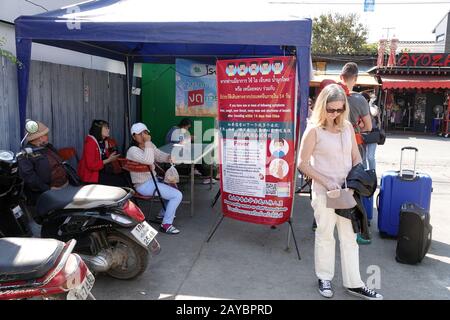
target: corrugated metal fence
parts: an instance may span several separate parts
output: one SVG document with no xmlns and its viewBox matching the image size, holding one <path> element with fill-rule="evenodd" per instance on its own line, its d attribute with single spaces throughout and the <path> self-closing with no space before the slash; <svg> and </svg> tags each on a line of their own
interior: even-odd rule
<svg viewBox="0 0 450 320">
<path fill-rule="evenodd" d="M 18 150 L 18 140 L 20 143 L 19 134 L 19 119 L 18 106 L 17 83 L 17 73 L 15 65 L 11 63 L 5 57 L 0 57 L 0 133 L 0 149 L 4 149 L 16 151 Z"/>
<path fill-rule="evenodd" d="M 76 148 L 80 157 L 84 140 L 93 119 L 100 119 L 107 120 L 111 127 L 111 136 L 118 141 L 120 149 L 124 140 L 124 117 L 126 110 L 125 89 L 126 77 L 123 75 L 82 68 L 37 61 L 33 61 L 31 65 L 27 107 L 27 117 L 45 123 L 50 129 L 50 141 L 58 148 L 72 146 Z M 17 151 L 20 140 L 19 135 L 19 121 L 18 112 L 16 67 L 3 58 L 0 76 L 0 126 L 1 130 L 0 139 L 0 148 Z M 131 118 L 133 122 L 136 117 L 135 110 Z"/>
</svg>

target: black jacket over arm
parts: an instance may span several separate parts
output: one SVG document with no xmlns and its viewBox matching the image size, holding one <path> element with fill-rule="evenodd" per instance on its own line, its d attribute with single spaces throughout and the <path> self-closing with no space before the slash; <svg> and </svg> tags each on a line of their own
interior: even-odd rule
<svg viewBox="0 0 450 320">
<path fill-rule="evenodd" d="M 370 235 L 368 223 L 367 213 L 362 202 L 361 196 L 370 197 L 375 193 L 377 185 L 377 179 L 375 170 L 365 170 L 361 163 L 352 168 L 346 179 L 348 188 L 354 189 L 354 197 L 357 204 L 354 208 L 348 209 L 336 209 L 335 212 L 340 216 L 350 219 L 352 222 L 353 229 L 355 233 L 360 233 L 362 237 L 367 240 L 370 239 Z"/>
</svg>

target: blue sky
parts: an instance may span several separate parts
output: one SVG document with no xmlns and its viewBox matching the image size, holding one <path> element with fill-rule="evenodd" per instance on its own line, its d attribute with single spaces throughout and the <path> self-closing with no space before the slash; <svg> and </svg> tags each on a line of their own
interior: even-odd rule
<svg viewBox="0 0 450 320">
<path fill-rule="evenodd" d="M 267 0 L 275 7 L 283 6 L 284 9 L 289 8 L 293 14 L 308 17 L 313 17 L 318 16 L 323 13 L 357 13 L 360 17 L 360 22 L 366 25 L 369 30 L 369 42 L 376 42 L 382 37 L 387 35 L 387 30 L 383 29 L 389 27 L 396 28 L 389 30 L 389 39 L 394 35 L 401 41 L 435 41 L 432 31 L 450 9 L 450 1 L 414 0 L 375 0 L 374 12 L 364 12 L 364 0 L 310 0 L 306 1 L 298 0 Z M 262 0 L 252 0 L 259 3 Z"/>
</svg>

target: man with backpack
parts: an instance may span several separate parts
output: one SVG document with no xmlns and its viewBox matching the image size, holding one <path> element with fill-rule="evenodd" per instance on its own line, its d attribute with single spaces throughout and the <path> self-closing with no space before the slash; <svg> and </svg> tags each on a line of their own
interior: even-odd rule
<svg viewBox="0 0 450 320">
<path fill-rule="evenodd" d="M 364 96 L 360 93 L 352 91 L 357 82 L 358 72 L 358 68 L 357 64 L 353 62 L 350 62 L 345 64 L 341 71 L 340 78 L 342 82 L 340 84 L 343 88 L 347 96 L 347 99 L 350 111 L 349 116 L 349 120 L 353 126 L 359 150 L 364 166 L 366 166 L 367 158 L 366 146 L 364 143 L 361 133 L 364 132 L 370 132 L 372 129 L 372 118 L 370 112 L 370 107 L 368 102 Z M 358 233 L 357 240 L 358 244 L 370 244 L 371 240 L 365 240 Z"/>
<path fill-rule="evenodd" d="M 349 62 L 343 66 L 340 76 L 342 82 L 341 85 L 346 93 L 349 106 L 350 107 L 349 120 L 352 124 L 355 130 L 359 150 L 364 164 L 365 162 L 365 146 L 360 132 L 370 132 L 372 129 L 372 121 L 369 104 L 362 94 L 352 91 L 354 86 L 356 85 L 358 74 L 358 68 L 357 64 L 353 62 Z"/>
</svg>

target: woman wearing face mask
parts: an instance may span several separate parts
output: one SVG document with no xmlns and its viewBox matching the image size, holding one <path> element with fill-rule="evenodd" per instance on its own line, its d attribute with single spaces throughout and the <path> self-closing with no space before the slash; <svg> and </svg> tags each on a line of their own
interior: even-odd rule
<svg viewBox="0 0 450 320">
<path fill-rule="evenodd" d="M 117 151 L 116 147 L 112 144 L 113 139 L 110 139 L 110 132 L 109 123 L 103 120 L 94 120 L 89 131 L 89 135 L 85 139 L 82 157 L 78 165 L 78 174 L 84 183 L 91 183 L 115 186 L 126 186 L 126 181 L 118 168 L 119 166 L 116 160 L 120 155 Z"/>
<path fill-rule="evenodd" d="M 334 230 L 337 225 L 340 244 L 341 263 L 343 283 L 349 293 L 366 299 L 375 300 L 383 299 L 382 295 L 366 287 L 360 276 L 359 265 L 359 249 L 351 220 L 336 214 L 335 209 L 327 208 L 327 191 L 340 189 L 353 166 L 361 162 L 361 158 L 356 141 L 354 130 L 348 119 L 349 108 L 345 93 L 338 84 L 330 84 L 323 89 L 317 98 L 311 118 L 306 130 L 303 135 L 301 144 L 299 169 L 312 179 L 312 205 L 317 225 L 315 236 L 315 272 L 318 279 L 319 293 L 325 297 L 330 298 L 334 295 L 331 283 L 334 276 L 335 254 L 335 247 Z"/>
<path fill-rule="evenodd" d="M 155 162 L 172 162 L 170 155 L 159 150 L 151 141 L 151 137 L 148 129 L 146 125 L 142 123 L 135 123 L 131 128 L 131 133 L 133 141 L 133 145 L 129 149 L 127 153 L 127 159 L 144 164 L 149 165 L 156 177 L 155 166 Z M 180 231 L 172 225 L 175 217 L 176 210 L 181 202 L 182 198 L 182 193 L 177 189 L 163 183 L 157 182 L 157 186 L 161 197 L 165 202 L 166 210 L 161 210 L 157 218 L 162 221 L 159 231 L 169 234 L 178 234 Z M 150 172 L 130 172 L 131 179 L 137 192 L 145 196 L 151 196 L 154 194 L 156 187 Z"/>
</svg>

